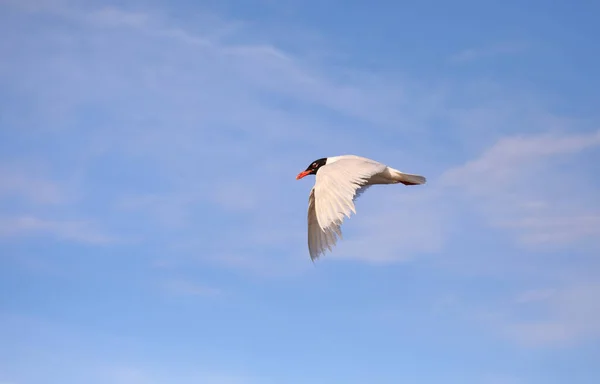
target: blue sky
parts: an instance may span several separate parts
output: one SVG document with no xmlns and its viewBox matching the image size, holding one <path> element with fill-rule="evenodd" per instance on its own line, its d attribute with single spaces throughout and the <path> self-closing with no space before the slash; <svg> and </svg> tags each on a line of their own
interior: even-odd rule
<svg viewBox="0 0 600 384">
<path fill-rule="evenodd" d="M 420 3 L 336 1 L 124 1 L 0 0 L 0 384 L 115 384 L 412 383 L 513 384 L 595 383 L 600 375 L 600 182 L 599 47 L 598 5 L 588 2 L 525 2 L 425 1 Z M 316 158 L 350 153 L 370 157 L 400 170 L 427 176 L 425 187 L 372 187 L 357 203 L 358 214 L 344 224 L 344 241 L 313 265 L 309 258 L 306 237 L 306 209 L 313 178 L 296 181 L 294 176 Z"/>
</svg>

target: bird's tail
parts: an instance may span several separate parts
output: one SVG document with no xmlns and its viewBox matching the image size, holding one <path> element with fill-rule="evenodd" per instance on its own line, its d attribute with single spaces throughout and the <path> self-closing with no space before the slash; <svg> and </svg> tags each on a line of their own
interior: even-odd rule
<svg viewBox="0 0 600 384">
<path fill-rule="evenodd" d="M 395 180 L 405 185 L 419 185 L 424 184 L 426 183 L 426 179 L 424 176 L 404 173 L 394 169 L 392 169 L 392 173 L 394 177 Z"/>
</svg>

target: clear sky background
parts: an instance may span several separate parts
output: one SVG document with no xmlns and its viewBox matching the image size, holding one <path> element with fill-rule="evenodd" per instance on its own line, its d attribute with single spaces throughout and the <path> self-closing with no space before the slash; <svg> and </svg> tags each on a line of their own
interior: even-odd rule
<svg viewBox="0 0 600 384">
<path fill-rule="evenodd" d="M 124 1 L 0 0 L 0 384 L 274 384 L 319 383 L 596 384 L 600 375 L 600 44 L 599 4 L 592 1 L 426 1 L 418 2 L 315 0 Z M 358 214 L 343 225 L 344 241 L 313 265 L 307 250 L 306 209 L 313 176 L 296 182 L 295 175 L 319 157 L 358 154 L 428 178 L 426 186 L 381 186 L 372 188 L 357 201 Z"/>
</svg>

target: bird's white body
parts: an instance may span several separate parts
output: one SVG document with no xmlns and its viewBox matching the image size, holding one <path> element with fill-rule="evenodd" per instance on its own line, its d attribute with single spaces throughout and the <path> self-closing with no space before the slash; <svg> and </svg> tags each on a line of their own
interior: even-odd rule
<svg viewBox="0 0 600 384">
<path fill-rule="evenodd" d="M 370 159 L 353 155 L 344 155 L 324 159 L 326 164 L 318 166 L 312 165 L 316 176 L 315 184 L 310 193 L 308 211 L 308 243 L 311 259 L 315 260 L 329 248 L 330 252 L 341 236 L 341 225 L 345 217 L 350 217 L 351 213 L 356 213 L 354 202 L 369 186 L 379 184 L 397 184 L 414 185 L 423 184 L 427 181 L 423 176 L 407 174 Z"/>
</svg>

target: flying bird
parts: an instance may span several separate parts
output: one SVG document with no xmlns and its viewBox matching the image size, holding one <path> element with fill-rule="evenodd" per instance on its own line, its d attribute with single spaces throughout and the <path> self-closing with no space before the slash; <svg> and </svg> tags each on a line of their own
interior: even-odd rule
<svg viewBox="0 0 600 384">
<path fill-rule="evenodd" d="M 426 178 L 419 175 L 404 173 L 373 160 L 363 157 L 352 155 L 342 155 L 333 157 L 321 158 L 314 161 L 303 171 L 296 176 L 296 181 L 310 175 L 315 175 L 315 184 L 310 191 L 308 209 L 308 244 L 310 256 L 313 261 L 328 250 L 332 251 L 338 240 L 342 235 L 340 228 L 345 216 L 350 218 L 351 212 L 356 213 L 354 202 L 362 193 L 372 185 L 381 184 L 391 184 L 418 185 L 426 183 Z"/>
</svg>

